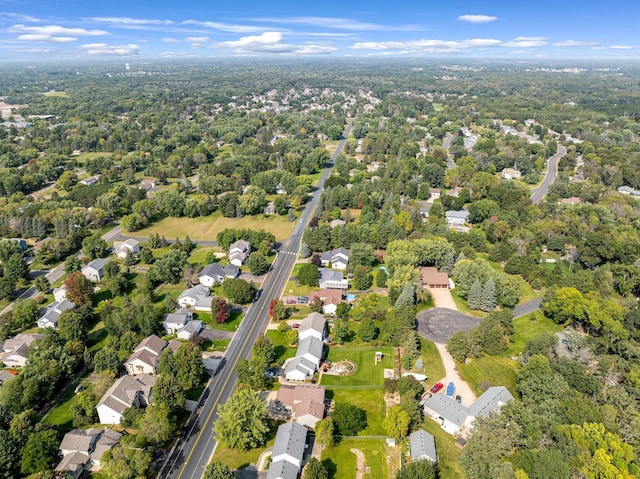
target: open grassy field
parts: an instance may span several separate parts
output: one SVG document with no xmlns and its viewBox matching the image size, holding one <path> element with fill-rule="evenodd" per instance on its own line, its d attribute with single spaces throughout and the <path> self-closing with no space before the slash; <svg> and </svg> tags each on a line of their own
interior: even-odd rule
<svg viewBox="0 0 640 479">
<path fill-rule="evenodd" d="M 328 467 L 329 471 L 329 477 L 333 479 L 354 479 L 356 468 L 356 457 L 351 451 L 352 448 L 357 449 L 363 452 L 365 456 L 365 466 L 370 468 L 371 473 L 364 477 L 379 478 L 383 478 L 390 477 L 387 462 L 387 456 L 394 460 L 399 453 L 398 448 L 391 448 L 387 447 L 384 439 L 370 438 L 348 438 L 341 441 L 333 447 L 324 449 L 322 453 L 322 459 Z"/>
<path fill-rule="evenodd" d="M 168 217 L 147 228 L 135 232 L 136 237 L 148 237 L 150 233 L 154 235 L 157 233 L 171 239 L 178 237 L 182 239 L 188 235 L 193 240 L 216 241 L 217 234 L 225 228 L 250 228 L 256 230 L 263 229 L 273 234 L 278 242 L 285 239 L 292 233 L 295 222 L 288 222 L 286 217 L 275 215 L 266 217 L 262 215 L 248 216 L 241 218 L 226 218 L 217 213 L 206 217 L 190 218 L 178 218 Z"/>
<path fill-rule="evenodd" d="M 58 97 L 65 98 L 69 97 L 68 93 L 61 91 L 47 91 L 49 92 L 45 92 L 42 94 L 46 97 Z"/>
<path fill-rule="evenodd" d="M 352 361 L 356 364 L 357 368 L 353 374 L 346 376 L 342 376 L 322 375 L 321 385 L 328 387 L 335 386 L 342 388 L 368 386 L 382 386 L 384 382 L 384 368 L 394 368 L 394 352 L 392 348 L 386 347 L 344 348 L 338 347 L 331 347 L 328 355 L 328 359 L 333 362 L 337 362 L 343 359 L 348 359 Z M 383 360 L 376 365 L 374 361 L 375 351 L 383 351 Z"/>
<path fill-rule="evenodd" d="M 528 341 L 546 333 L 552 335 L 563 330 L 562 326 L 555 323 L 550 319 L 546 317 L 540 312 L 535 312 L 528 315 L 518 318 L 513 321 L 514 333 L 507 353 L 509 356 L 518 354 L 523 351 Z"/>
<path fill-rule="evenodd" d="M 506 386 L 515 397 L 517 396 L 516 383 L 518 364 L 509 358 L 490 356 L 474 359 L 468 364 L 458 364 L 457 366 L 461 376 L 472 388 L 475 394 L 479 396 L 483 392 L 485 388 L 480 389 L 480 385 L 487 386 Z"/>
</svg>

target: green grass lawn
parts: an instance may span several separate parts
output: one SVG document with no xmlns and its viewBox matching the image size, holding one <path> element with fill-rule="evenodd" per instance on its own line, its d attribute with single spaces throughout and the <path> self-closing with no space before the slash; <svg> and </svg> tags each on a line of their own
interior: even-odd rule
<svg viewBox="0 0 640 479">
<path fill-rule="evenodd" d="M 346 376 L 340 376 L 322 375 L 321 385 L 329 387 L 334 386 L 342 387 L 377 386 L 382 386 L 384 382 L 384 368 L 394 368 L 394 348 L 383 347 L 345 348 L 334 346 L 329 349 L 328 359 L 333 362 L 338 362 L 343 359 L 348 359 L 352 361 L 356 364 L 357 368 L 353 374 Z M 374 358 L 376 351 L 383 351 L 383 360 L 375 365 Z"/>
<path fill-rule="evenodd" d="M 295 281 L 288 281 L 285 286 L 284 290 L 284 294 L 288 295 L 301 296 L 308 296 L 312 290 L 317 289 L 317 287 L 311 287 L 304 285 L 300 285 Z M 295 273 L 295 269 L 294 271 L 293 276 Z"/>
<path fill-rule="evenodd" d="M 362 431 L 357 434 L 361 436 L 381 435 L 386 436 L 386 433 L 382 424 L 386 414 L 386 406 L 384 400 L 384 396 L 385 392 L 381 385 L 378 389 L 334 389 L 330 386 L 327 386 L 327 398 L 333 399 L 336 402 L 348 403 L 359 407 L 365 410 L 367 415 L 367 427 Z"/>
<path fill-rule="evenodd" d="M 515 397 L 517 396 L 516 385 L 517 370 L 518 366 L 516 362 L 504 357 L 485 356 L 478 359 L 474 359 L 468 364 L 458 364 L 457 366 L 461 376 L 472 388 L 475 394 L 479 396 L 484 390 L 479 387 L 481 384 L 485 386 L 506 386 Z"/>
<path fill-rule="evenodd" d="M 424 372 L 420 371 L 413 371 L 426 374 L 431 381 L 437 381 L 446 376 L 445 369 L 438 351 L 434 343 L 423 338 L 420 338 L 421 348 L 420 353 L 425 366 Z"/>
<path fill-rule="evenodd" d="M 57 405 L 42 419 L 47 423 L 57 427 L 62 430 L 67 431 L 73 429 L 73 425 L 72 424 L 74 415 L 70 407 L 78 401 L 78 395 L 74 393 L 76 386 L 83 380 L 78 380 L 68 388 L 64 394 L 59 400 Z M 88 385 L 90 390 L 92 388 L 91 384 L 83 383 Z"/>
<path fill-rule="evenodd" d="M 209 252 L 218 252 L 222 251 L 218 248 L 212 247 L 197 247 L 192 253 L 189 258 L 189 263 L 194 264 L 199 264 L 203 266 L 208 265 L 206 258 Z"/>
<path fill-rule="evenodd" d="M 478 311 L 474 311 L 469 308 L 467 304 L 466 300 L 460 297 L 457 290 L 453 289 L 451 293 L 453 299 L 459 312 L 470 315 L 478 317 L 482 317 L 483 313 Z"/>
<path fill-rule="evenodd" d="M 434 421 L 427 417 L 424 422 L 423 429 L 435 437 L 436 448 L 439 461 L 439 479 L 458 479 L 464 477 L 458 463 L 458 458 L 461 452 L 455 445 L 455 437 L 447 433 Z"/>
<path fill-rule="evenodd" d="M 517 355 L 523 351 L 528 341 L 546 333 L 552 335 L 563 330 L 562 326 L 555 323 L 550 319 L 546 317 L 540 312 L 535 312 L 528 315 L 513 320 L 514 331 L 507 355 Z"/>
<path fill-rule="evenodd" d="M 227 228 L 250 228 L 256 230 L 263 229 L 273 234 L 278 242 L 285 239 L 292 233 L 295 222 L 288 222 L 286 216 L 273 215 L 265 217 L 264 215 L 246 216 L 242 218 L 225 218 L 218 212 L 205 217 L 189 218 L 178 218 L 168 217 L 147 228 L 135 232 L 136 237 L 147 237 L 151 234 L 164 234 L 167 239 L 178 237 L 182 239 L 187 235 L 194 241 L 203 240 L 216 241 L 217 233 Z"/>
<path fill-rule="evenodd" d="M 268 441 L 265 447 L 253 449 L 245 452 L 237 450 L 228 449 L 223 447 L 219 442 L 212 458 L 212 462 L 220 462 L 233 469 L 244 469 L 252 464 L 256 465 L 262 452 L 267 448 L 273 446 L 275 439 L 275 432 L 274 437 Z"/>
<path fill-rule="evenodd" d="M 370 468 L 371 473 L 364 476 L 368 478 L 385 478 L 389 477 L 389 473 L 387 463 L 387 456 L 398 450 L 387 447 L 384 439 L 365 438 L 359 439 L 345 439 L 333 447 L 324 449 L 322 453 L 322 460 L 329 464 L 330 473 L 329 477 L 333 479 L 354 479 L 356 468 L 356 457 L 351 451 L 352 448 L 357 449 L 363 452 L 365 456 L 365 466 Z"/>
<path fill-rule="evenodd" d="M 276 357 L 275 362 L 281 365 L 285 360 L 291 358 L 295 356 L 297 350 L 297 346 L 293 347 L 285 343 L 284 337 L 284 333 L 277 330 L 267 330 L 266 335 L 268 337 L 272 340 L 274 347 Z"/>
<path fill-rule="evenodd" d="M 194 317 L 202 321 L 208 325 L 212 329 L 216 329 L 224 331 L 229 331 L 233 332 L 236 331 L 242 320 L 244 315 L 239 311 L 234 311 L 230 313 L 229 318 L 226 322 L 222 323 L 218 323 L 214 322 L 210 313 L 200 312 L 195 312 Z"/>
<path fill-rule="evenodd" d="M 154 294 L 154 302 L 158 303 L 165 300 L 167 296 L 171 296 L 176 301 L 181 292 L 187 288 L 182 283 L 175 284 L 171 284 L 165 283 L 158 288 Z"/>
</svg>

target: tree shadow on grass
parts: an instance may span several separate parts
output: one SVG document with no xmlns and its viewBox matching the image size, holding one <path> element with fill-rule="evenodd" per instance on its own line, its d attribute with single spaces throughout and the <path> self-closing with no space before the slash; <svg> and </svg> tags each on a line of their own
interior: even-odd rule
<svg viewBox="0 0 640 479">
<path fill-rule="evenodd" d="M 321 461 L 322 463 L 325 467 L 328 473 L 328 479 L 333 479 L 336 477 L 337 471 L 337 466 L 333 460 L 328 458 Z"/>
</svg>

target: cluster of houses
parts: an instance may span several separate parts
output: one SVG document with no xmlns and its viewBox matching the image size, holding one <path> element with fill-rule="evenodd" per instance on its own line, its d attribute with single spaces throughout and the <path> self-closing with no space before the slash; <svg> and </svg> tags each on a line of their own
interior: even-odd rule
<svg viewBox="0 0 640 479">
<path fill-rule="evenodd" d="M 285 367 L 285 379 L 288 381 L 307 381 L 313 378 L 314 374 L 317 372 L 323 357 L 324 341 L 326 337 L 327 323 L 325 317 L 318 313 L 313 312 L 302 321 L 298 330 L 298 334 L 299 344 L 297 349 L 296 356 L 288 361 Z"/>
<path fill-rule="evenodd" d="M 343 271 L 347 269 L 349 262 L 350 254 L 349 250 L 342 248 L 326 251 L 320 256 L 321 264 L 319 270 L 320 274 L 319 281 L 320 288 L 324 290 L 332 290 L 330 289 L 344 290 L 348 290 L 348 280 L 344 275 Z"/>
<path fill-rule="evenodd" d="M 59 448 L 59 452 L 62 458 L 54 470 L 60 473 L 66 473 L 70 479 L 77 479 L 82 476 L 84 471 L 98 471 L 101 465 L 101 461 L 104 453 L 113 448 L 120 441 L 122 434 L 111 429 L 107 428 L 101 429 L 92 428 L 84 430 L 78 429 L 70 431 L 64 436 Z"/>
</svg>

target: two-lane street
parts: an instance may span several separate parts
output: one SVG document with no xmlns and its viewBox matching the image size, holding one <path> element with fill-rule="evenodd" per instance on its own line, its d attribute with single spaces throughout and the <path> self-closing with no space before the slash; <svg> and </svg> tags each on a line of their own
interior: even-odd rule
<svg viewBox="0 0 640 479">
<path fill-rule="evenodd" d="M 178 479 L 199 479 L 215 450 L 216 442 L 213 430 L 213 425 L 217 417 L 217 407 L 227 401 L 233 392 L 237 378 L 235 369 L 239 359 L 249 357 L 253 345 L 257 338 L 264 333 L 268 324 L 268 306 L 271 299 L 280 297 L 296 261 L 304 230 L 317 206 L 326 180 L 330 174 L 335 160 L 342 150 L 351 129 L 352 121 L 350 121 L 338 146 L 323 173 L 315 190 L 296 224 L 290 237 L 283 242 L 270 271 L 264 279 L 261 296 L 251 305 L 226 352 L 224 365 L 211 382 L 208 396 L 200 410 L 194 431 L 186 431 L 187 437 L 176 452 L 178 460 L 169 463 L 162 476 Z"/>
<path fill-rule="evenodd" d="M 551 186 L 555 180 L 558 170 L 558 162 L 567 152 L 566 148 L 561 145 L 558 145 L 556 154 L 549 158 L 548 163 L 547 172 L 542 182 L 538 188 L 534 189 L 531 198 L 533 204 L 539 203 L 548 193 Z"/>
</svg>

